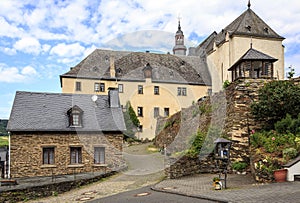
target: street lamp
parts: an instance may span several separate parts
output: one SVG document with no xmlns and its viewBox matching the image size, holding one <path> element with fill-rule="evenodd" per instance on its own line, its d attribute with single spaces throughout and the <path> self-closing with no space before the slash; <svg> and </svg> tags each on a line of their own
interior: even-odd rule
<svg viewBox="0 0 300 203">
<path fill-rule="evenodd" d="M 224 180 L 224 187 L 226 190 L 227 172 L 227 168 L 229 164 L 230 158 L 230 149 L 232 142 L 223 138 L 219 138 L 214 141 L 215 146 L 214 151 L 214 156 L 216 164 L 219 174 L 219 178 L 220 180 Z M 221 178 L 223 172 L 224 176 L 224 178 Z"/>
</svg>

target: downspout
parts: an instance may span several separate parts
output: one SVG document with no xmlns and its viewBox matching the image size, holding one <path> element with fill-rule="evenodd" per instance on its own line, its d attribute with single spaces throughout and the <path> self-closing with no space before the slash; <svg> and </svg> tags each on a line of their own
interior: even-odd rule
<svg viewBox="0 0 300 203">
<path fill-rule="evenodd" d="M 9 140 L 9 144 L 8 159 L 8 172 L 7 176 L 8 174 L 7 178 L 10 179 L 11 177 L 10 173 L 11 163 L 11 152 L 10 154 L 11 150 L 11 134 L 12 133 L 8 132 Z"/>
</svg>

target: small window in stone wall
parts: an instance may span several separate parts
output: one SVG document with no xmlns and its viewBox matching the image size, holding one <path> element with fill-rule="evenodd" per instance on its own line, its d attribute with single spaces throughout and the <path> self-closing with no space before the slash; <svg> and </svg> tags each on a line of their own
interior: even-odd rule
<svg viewBox="0 0 300 203">
<path fill-rule="evenodd" d="M 43 150 L 43 164 L 51 164 L 51 165 L 55 164 L 55 148 L 53 147 L 44 147 Z"/>
<path fill-rule="evenodd" d="M 70 147 L 70 164 L 81 164 L 82 162 L 82 147 Z"/>
<path fill-rule="evenodd" d="M 94 147 L 94 163 L 97 164 L 105 164 L 105 147 Z"/>
</svg>

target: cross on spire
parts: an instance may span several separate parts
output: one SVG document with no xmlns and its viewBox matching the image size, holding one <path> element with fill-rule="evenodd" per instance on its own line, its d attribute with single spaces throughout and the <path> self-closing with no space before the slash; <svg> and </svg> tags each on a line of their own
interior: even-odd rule
<svg viewBox="0 0 300 203">
<path fill-rule="evenodd" d="M 248 5 L 247 5 L 249 9 L 251 7 L 251 3 L 250 0 L 248 0 Z"/>
</svg>

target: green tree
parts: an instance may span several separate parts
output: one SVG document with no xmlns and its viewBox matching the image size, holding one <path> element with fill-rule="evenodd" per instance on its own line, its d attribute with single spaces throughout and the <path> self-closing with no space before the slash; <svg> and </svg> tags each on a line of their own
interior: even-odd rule
<svg viewBox="0 0 300 203">
<path fill-rule="evenodd" d="M 126 127 L 126 131 L 124 132 L 125 136 L 130 137 L 135 137 L 135 132 L 136 132 L 138 127 L 140 124 L 140 123 L 136 115 L 136 114 L 133 109 L 130 102 L 127 102 L 126 107 L 126 111 L 122 114 L 124 114 L 124 118 Z"/>
<path fill-rule="evenodd" d="M 254 116 L 257 120 L 265 122 L 266 129 L 274 129 L 274 124 L 279 121 L 283 118 L 288 114 L 293 118 L 297 118 L 297 117 L 300 112 L 300 86 L 296 85 L 290 81 L 273 81 L 268 83 L 267 83 L 259 90 L 258 95 L 258 100 L 251 105 L 251 111 Z"/>
</svg>

